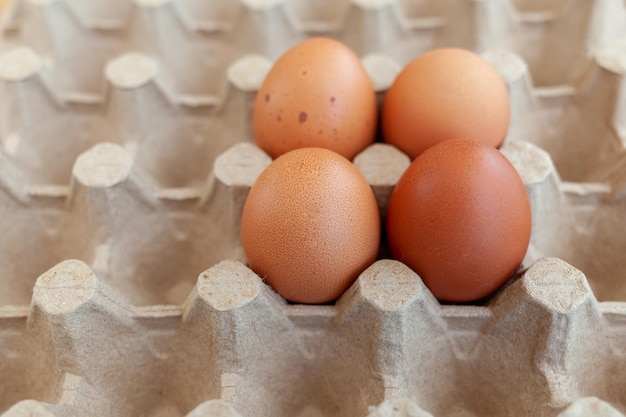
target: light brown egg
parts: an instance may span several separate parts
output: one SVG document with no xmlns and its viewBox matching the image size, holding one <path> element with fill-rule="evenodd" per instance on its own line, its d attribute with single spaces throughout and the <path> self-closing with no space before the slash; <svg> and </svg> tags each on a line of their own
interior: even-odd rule
<svg viewBox="0 0 626 417">
<path fill-rule="evenodd" d="M 468 140 L 450 140 L 431 147 L 414 160 L 397 183 L 390 200 L 387 215 L 387 237 L 393 256 L 416 271 L 436 297 L 441 300 L 457 302 L 474 301 L 489 295 L 509 280 L 520 264 L 528 248 L 531 230 L 531 215 L 529 199 L 522 180 L 513 165 L 495 148 Z"/>
<path fill-rule="evenodd" d="M 502 78 L 491 64 L 479 56 L 470 51 L 454 48 L 443 48 L 431 51 L 416 58 L 403 69 L 386 94 L 382 109 L 382 129 L 384 141 L 395 146 L 413 159 L 430 147 L 445 140 L 467 138 L 495 147 L 500 147 L 507 133 L 510 117 L 510 107 L 508 91 Z"/>
<path fill-rule="evenodd" d="M 356 279 L 360 273 L 374 262 L 378 252 L 380 236 L 380 216 L 374 195 L 366 180 L 350 161 L 336 153 L 322 148 L 302 148 L 285 154 L 273 161 L 260 176 L 251 189 L 245 203 L 242 215 L 241 238 L 249 266 L 281 295 L 286 299 L 293 302 L 314 304 L 330 302 L 339 297 Z"/>
<path fill-rule="evenodd" d="M 274 158 L 291 150 L 303 147 L 320 147 L 332 150 L 351 160 L 358 153 L 374 141 L 377 119 L 377 108 L 376 97 L 370 80 L 358 57 L 344 44 L 330 38 L 311 38 L 296 45 L 279 58 L 270 71 L 256 97 L 253 115 L 253 127 L 256 144 Z"/>
</svg>

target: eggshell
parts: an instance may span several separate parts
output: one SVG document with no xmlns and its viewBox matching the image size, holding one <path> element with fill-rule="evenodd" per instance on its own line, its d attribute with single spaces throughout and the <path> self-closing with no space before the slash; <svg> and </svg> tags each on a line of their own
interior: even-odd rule
<svg viewBox="0 0 626 417">
<path fill-rule="evenodd" d="M 387 237 L 393 256 L 417 272 L 436 297 L 442 300 L 456 302 L 474 301 L 487 296 L 504 284 L 518 268 L 528 248 L 531 230 L 531 215 L 529 199 L 521 178 L 511 163 L 495 148 L 469 140 L 449 140 L 434 146 L 415 159 L 397 183 L 390 199 L 387 215 Z"/>
<path fill-rule="evenodd" d="M 251 189 L 245 203 L 242 215 L 241 238 L 249 266 L 281 295 L 289 301 L 301 303 L 325 303 L 336 299 L 353 283 L 361 272 L 375 261 L 379 249 L 381 221 L 375 197 L 367 181 L 350 161 L 336 153 L 322 148 L 303 148 L 286 153 L 272 162 L 260 176 Z"/>
<path fill-rule="evenodd" d="M 374 141 L 377 121 L 377 103 L 372 84 L 358 57 L 344 44 L 330 38 L 312 38 L 298 44 L 279 58 L 270 71 L 256 97 L 253 114 L 253 130 L 257 145 L 274 158 L 288 151 L 303 147 L 321 147 L 332 150 L 350 159 Z"/>
<path fill-rule="evenodd" d="M 509 95 L 504 81 L 491 64 L 473 52 L 456 48 L 444 48 L 431 51 L 416 58 L 403 69 L 386 94 L 382 109 L 382 129 L 384 141 L 397 147 L 413 159 L 430 147 L 445 140 L 463 138 L 476 140 L 494 147 L 500 147 L 507 133 L 510 117 Z"/>
</svg>

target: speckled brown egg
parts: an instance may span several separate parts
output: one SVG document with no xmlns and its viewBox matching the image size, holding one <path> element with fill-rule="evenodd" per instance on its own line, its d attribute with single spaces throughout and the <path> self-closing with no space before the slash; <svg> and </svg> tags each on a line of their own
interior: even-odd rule
<svg viewBox="0 0 626 417">
<path fill-rule="evenodd" d="M 384 141 L 395 146 L 413 159 L 430 147 L 445 140 L 463 138 L 473 139 L 494 147 L 500 147 L 507 133 L 510 117 L 510 107 L 508 91 L 505 83 L 494 67 L 480 56 L 470 51 L 457 48 L 441 48 L 426 53 L 416 58 L 405 67 L 397 77 L 385 96 L 382 109 L 382 129 Z"/>
<path fill-rule="evenodd" d="M 393 256 L 417 272 L 436 297 L 443 301 L 461 302 L 474 301 L 489 295 L 509 280 L 521 263 L 528 248 L 531 230 L 531 215 L 529 199 L 522 180 L 513 165 L 495 148 L 470 140 L 450 140 L 431 147 L 413 161 L 398 182 L 390 199 L 387 215 L 387 237 Z"/>
<path fill-rule="evenodd" d="M 330 38 L 311 38 L 296 45 L 279 58 L 270 71 L 256 97 L 253 114 L 253 130 L 256 143 L 273 158 L 291 150 L 303 147 L 320 147 L 332 150 L 351 160 L 358 153 L 374 141 L 377 119 L 377 104 L 372 84 L 359 58 L 344 44 Z"/>
<path fill-rule="evenodd" d="M 303 148 L 286 153 L 275 160 L 263 171 L 251 189 L 245 203 L 242 215 L 241 234 L 243 247 L 250 267 L 282 296 L 292 302 L 313 304 L 330 302 L 338 298 L 356 279 L 360 273 L 374 262 L 378 252 L 380 236 L 380 217 L 376 200 L 369 185 L 363 176 L 350 161 L 335 152 L 320 148 Z"/>
</svg>

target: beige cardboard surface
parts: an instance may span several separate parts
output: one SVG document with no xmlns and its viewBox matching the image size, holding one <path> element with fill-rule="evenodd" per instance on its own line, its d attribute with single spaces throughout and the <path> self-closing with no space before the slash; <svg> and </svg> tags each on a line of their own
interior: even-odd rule
<svg viewBox="0 0 626 417">
<path fill-rule="evenodd" d="M 0 56 L 0 410 L 2 417 L 29 416 L 191 416 L 363 416 L 476 417 L 480 416 L 617 417 L 626 414 L 626 255 L 626 7 L 618 0 L 523 1 L 295 0 L 112 0 L 16 0 L 3 16 Z M 290 45 L 318 33 L 342 39 L 361 56 L 381 100 L 402 65 L 423 51 L 446 44 L 474 49 L 495 65 L 509 86 L 512 110 L 511 126 L 502 153 L 515 165 L 526 185 L 533 212 L 532 241 L 519 274 L 503 289 L 480 305 L 440 305 L 415 273 L 397 261 L 382 258 L 373 264 L 333 306 L 289 305 L 246 266 L 239 239 L 239 217 L 249 188 L 271 159 L 253 144 L 250 121 L 254 95 L 274 60 Z M 411 161 L 395 148 L 376 142 L 353 160 L 373 188 L 383 217 L 393 186 Z"/>
</svg>

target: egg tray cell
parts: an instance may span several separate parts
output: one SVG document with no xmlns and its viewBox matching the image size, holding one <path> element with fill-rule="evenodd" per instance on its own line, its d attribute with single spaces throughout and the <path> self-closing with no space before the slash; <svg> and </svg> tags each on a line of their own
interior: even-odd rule
<svg viewBox="0 0 626 417">
<path fill-rule="evenodd" d="M 357 0 L 352 1 L 26 0 L 12 2 L 3 16 L 0 55 L 0 413 L 4 416 L 147 416 L 277 416 L 462 417 L 495 416 L 624 417 L 626 402 L 626 10 L 623 1 L 406 1 Z M 520 173 L 530 197 L 533 216 L 532 242 L 518 275 L 492 297 L 474 305 L 440 305 L 412 270 L 382 255 L 335 304 L 319 306 L 288 304 L 246 266 L 239 236 L 240 215 L 247 191 L 271 159 L 253 144 L 250 121 L 254 95 L 274 60 L 296 41 L 315 35 L 334 36 L 359 53 L 381 99 L 402 66 L 420 53 L 439 46 L 460 46 L 478 51 L 495 66 L 506 81 L 511 97 L 511 125 L 502 151 Z M 384 217 L 392 188 L 410 161 L 392 146 L 376 142 L 353 160 L 371 184 Z"/>
</svg>

